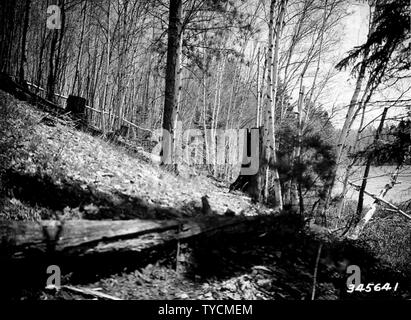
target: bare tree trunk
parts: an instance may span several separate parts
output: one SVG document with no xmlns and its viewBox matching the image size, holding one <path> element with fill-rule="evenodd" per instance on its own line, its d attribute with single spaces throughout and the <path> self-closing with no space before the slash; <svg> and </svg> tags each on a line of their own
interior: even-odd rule
<svg viewBox="0 0 411 320">
<path fill-rule="evenodd" d="M 374 157 L 374 155 L 372 152 L 368 155 L 367 160 L 365 165 L 365 169 L 361 186 L 359 193 L 358 203 L 356 213 L 356 217 L 357 221 L 359 220 L 362 214 L 363 207 L 364 193 L 367 183 L 368 176 L 372 161 Z M 379 126 L 377 129 L 374 140 L 374 144 L 377 144 L 380 138 L 380 134 L 381 134 L 389 107 L 385 107 L 382 114 Z"/>
<path fill-rule="evenodd" d="M 174 133 L 174 124 L 177 113 L 176 111 L 178 91 L 178 75 L 181 50 L 182 24 L 182 0 L 170 0 L 169 13 L 168 38 L 167 59 L 165 87 L 165 98 L 163 120 L 163 137 L 162 160 L 163 165 L 170 161 L 172 158 L 172 152 L 173 148 L 172 143 L 172 137 Z"/>
<path fill-rule="evenodd" d="M 260 103 L 260 81 L 260 47 L 258 48 L 257 59 L 257 70 L 256 89 L 257 100 L 256 113 L 256 127 L 259 128 L 260 126 Z"/>
<path fill-rule="evenodd" d="M 152 70 L 152 66 L 153 54 L 151 49 L 149 54 L 148 61 L 148 69 L 146 77 L 145 86 L 145 92 L 143 106 L 143 112 L 147 113 L 147 118 L 145 118 L 146 121 L 149 117 L 148 114 L 151 113 L 151 114 L 155 112 L 154 107 L 150 112 L 148 107 L 149 103 L 150 87 L 150 82 Z M 154 40 L 155 34 L 155 20 L 153 17 L 152 22 L 152 36 Z M 151 123 L 151 120 L 147 122 Z"/>
<path fill-rule="evenodd" d="M 127 55 L 127 47 L 126 30 L 127 26 L 128 4 L 128 0 L 122 0 L 123 9 L 121 15 L 121 24 L 119 44 L 119 52 L 117 68 L 117 91 L 115 101 L 115 109 L 113 112 L 115 116 L 114 125 L 115 130 L 121 128 L 122 124 L 122 120 L 124 112 L 124 107 L 123 101 L 125 93 L 124 80 L 126 76 L 125 71 L 125 67 L 124 63 Z"/>
<path fill-rule="evenodd" d="M 84 1 L 84 4 L 82 9 L 83 13 L 82 27 L 81 31 L 79 49 L 77 57 L 75 74 L 74 75 L 73 85 L 72 90 L 73 94 L 74 94 L 76 83 L 79 76 L 79 70 L 82 56 L 83 46 L 84 33 L 86 21 L 87 1 Z M 77 95 L 80 95 L 80 79 L 78 85 Z"/>
<path fill-rule="evenodd" d="M 206 67 L 207 58 L 206 54 L 207 52 L 205 47 L 206 39 L 206 34 L 204 34 L 203 43 L 204 41 L 203 56 L 203 72 L 202 76 L 203 102 L 203 120 L 204 140 L 204 144 L 205 150 L 203 150 L 205 154 L 206 161 L 207 163 L 209 151 L 209 146 L 207 136 L 207 95 L 206 78 L 206 74 L 207 74 L 205 69 Z M 203 156 L 203 162 L 204 160 L 204 154 Z"/>
<path fill-rule="evenodd" d="M 55 79 L 54 72 L 55 74 L 54 68 L 55 70 L 54 58 L 56 47 L 57 42 L 58 32 L 57 30 L 52 30 L 53 35 L 52 37 L 50 50 L 49 63 L 49 69 L 47 81 L 47 91 L 46 96 L 48 100 L 53 101 L 54 99 L 55 83 Z"/>
<path fill-rule="evenodd" d="M 51 101 L 55 101 L 54 95 L 56 86 L 58 70 L 64 33 L 65 31 L 65 0 L 60 0 L 59 4 L 61 8 L 61 30 L 53 30 L 53 36 L 51 44 L 50 54 L 49 61 L 49 73 L 47 81 L 47 99 Z M 57 53 L 55 52 L 57 48 Z M 58 42 L 58 49 L 57 47 Z"/>
<path fill-rule="evenodd" d="M 347 192 L 348 181 L 351 174 L 352 168 L 355 164 L 357 160 L 358 159 L 353 159 L 349 165 L 347 167 L 344 178 L 343 183 L 343 187 L 341 195 L 342 195 L 341 203 L 339 204 L 338 213 L 337 212 L 338 217 L 337 224 L 338 224 L 343 212 L 345 204 L 345 199 Z M 349 147 L 348 154 L 352 149 L 354 153 L 356 149 L 356 148 L 359 138 L 361 130 L 362 129 L 365 116 L 366 105 L 364 103 L 362 107 L 363 110 L 361 118 L 361 122 L 356 134 L 353 145 Z M 338 228 L 338 225 L 336 225 L 336 228 Z"/>
<path fill-rule="evenodd" d="M 366 61 L 368 56 L 369 50 L 366 50 L 363 58 L 357 78 L 356 85 L 349 105 L 343 127 L 340 133 L 337 144 L 337 158 L 336 156 L 337 169 L 340 164 L 343 153 L 345 142 L 351 128 L 356 109 L 358 109 L 358 99 L 362 86 L 363 81 L 365 77 L 366 67 Z M 328 190 L 323 209 L 323 216 L 324 216 L 329 204 L 331 197 L 332 189 L 335 183 L 337 172 L 335 172 L 333 176 L 332 181 Z M 372 31 L 374 23 L 375 15 L 370 16 L 370 20 L 368 36 L 369 37 Z"/>
<path fill-rule="evenodd" d="M 283 108 L 283 102 L 286 90 L 287 84 L 289 82 L 288 77 L 288 72 L 293 54 L 298 41 L 297 39 L 299 38 L 303 23 L 306 17 L 307 13 L 307 9 L 312 2 L 312 0 L 305 0 L 303 8 L 300 16 L 295 28 L 295 30 L 292 37 L 290 46 L 288 50 L 286 64 L 284 70 L 284 88 L 281 95 L 281 104 L 280 122 L 285 116 L 285 108 Z"/>
<path fill-rule="evenodd" d="M 179 61 L 177 63 L 179 67 L 177 75 L 177 79 L 176 83 L 177 89 L 177 99 L 175 107 L 175 113 L 176 115 L 174 120 L 172 141 L 174 169 L 177 174 L 178 172 L 178 164 L 181 156 L 182 148 L 181 142 L 182 134 L 182 123 L 180 115 L 181 106 L 182 84 L 183 61 L 182 58 L 182 47 L 183 33 L 180 37 L 180 43 L 178 49 L 178 57 Z"/>
<path fill-rule="evenodd" d="M 42 28 L 41 43 L 39 53 L 36 78 L 36 82 L 38 86 L 42 86 L 43 70 L 43 57 L 44 51 L 46 44 L 46 38 L 47 30 L 44 29 L 46 28 Z"/>
<path fill-rule="evenodd" d="M 308 118 L 309 110 L 311 106 L 312 98 L 313 100 L 314 89 L 316 85 L 318 75 L 320 67 L 322 50 L 323 46 L 325 28 L 327 19 L 327 8 L 328 0 L 325 0 L 323 17 L 322 30 L 320 30 L 320 40 L 318 52 L 318 58 L 317 62 L 316 71 L 315 72 L 310 94 L 306 106 L 307 104 L 307 109 L 304 117 L 303 124 L 305 124 Z"/>
<path fill-rule="evenodd" d="M 15 18 L 17 6 L 17 2 L 8 0 L 9 1 L 2 1 L 1 21 L 3 24 L 0 33 L 1 37 L 0 38 L 1 47 L 0 45 L 0 71 L 11 75 L 11 62 L 12 58 L 11 53 L 15 39 Z"/>
<path fill-rule="evenodd" d="M 218 83 L 218 90 L 217 105 L 214 122 L 214 136 L 218 126 L 218 120 L 221 107 L 221 90 L 223 75 L 224 75 L 225 63 L 226 58 L 224 56 L 222 63 L 220 67 Z"/>
<path fill-rule="evenodd" d="M 106 128 L 105 119 L 105 115 L 104 113 L 106 109 L 109 82 L 110 62 L 111 51 L 110 34 L 110 2 L 108 2 L 108 8 L 107 19 L 108 23 L 107 32 L 107 51 L 106 70 L 105 81 L 103 97 L 103 104 L 101 110 L 101 125 L 103 134 L 105 134 L 105 126 Z M 110 119 L 109 117 L 109 121 L 110 123 Z"/>
<path fill-rule="evenodd" d="M 22 34 L 22 38 L 21 51 L 22 49 L 21 56 L 20 64 L 19 77 L 19 81 L 21 85 L 25 85 L 24 64 L 27 60 L 26 55 L 26 43 L 28 27 L 29 23 L 30 13 L 30 6 L 31 0 L 26 0 L 25 5 L 25 14 L 23 30 Z"/>
<path fill-rule="evenodd" d="M 302 119 L 303 101 L 304 97 L 304 86 L 301 86 L 300 89 L 298 105 L 298 137 L 296 153 L 296 163 L 298 167 L 298 171 L 297 184 L 296 182 L 297 189 L 299 206 L 300 214 L 304 214 L 304 206 L 302 190 L 302 175 L 301 162 L 302 164 L 301 157 L 302 135 L 303 127 L 302 129 L 303 124 Z"/>
<path fill-rule="evenodd" d="M 264 103 L 265 91 L 264 91 L 266 87 L 265 86 L 266 82 L 265 84 L 267 65 L 267 55 L 266 48 L 264 48 L 263 59 L 264 57 L 264 63 L 261 81 L 261 86 L 259 94 L 259 106 L 258 104 L 259 112 L 258 127 L 261 127 L 262 125 L 263 107 Z"/>
<path fill-rule="evenodd" d="M 233 84 L 232 89 L 230 94 L 230 98 L 228 104 L 228 108 L 226 121 L 225 128 L 228 129 L 230 125 L 230 121 L 231 111 L 236 101 L 236 97 L 238 89 L 238 85 L 240 80 L 240 76 L 239 75 L 241 72 L 241 64 L 239 67 L 235 66 L 235 68 L 233 78 Z"/>
<path fill-rule="evenodd" d="M 279 14 L 275 28 L 275 38 L 274 51 L 273 53 L 274 23 L 274 16 L 275 0 L 272 0 L 270 8 L 269 37 L 268 65 L 270 68 L 267 79 L 268 90 L 267 97 L 270 103 L 270 107 L 267 106 L 266 125 L 264 131 L 265 137 L 266 161 L 273 166 L 275 166 L 277 161 L 276 152 L 275 119 L 276 99 L 278 77 L 278 66 L 279 46 L 285 11 L 287 0 L 282 0 L 280 4 Z M 273 170 L 273 176 L 275 203 L 276 207 L 281 210 L 283 206 L 281 187 L 278 170 L 274 167 Z M 268 197 L 268 182 L 269 170 L 267 167 L 266 174 L 264 196 L 266 200 Z"/>
<path fill-rule="evenodd" d="M 218 66 L 218 70 L 216 75 L 217 79 L 216 80 L 216 84 L 215 101 L 212 115 L 211 130 L 211 139 L 212 143 L 211 144 L 213 159 L 213 173 L 215 177 L 217 174 L 217 140 L 216 142 L 217 137 L 216 135 L 218 123 L 218 118 L 220 110 L 221 100 L 221 85 L 224 72 L 225 62 L 225 57 L 223 57 Z"/>
</svg>

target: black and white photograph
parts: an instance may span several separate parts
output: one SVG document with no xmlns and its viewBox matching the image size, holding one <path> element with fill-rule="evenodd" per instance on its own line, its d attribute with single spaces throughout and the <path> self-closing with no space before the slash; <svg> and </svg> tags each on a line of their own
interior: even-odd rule
<svg viewBox="0 0 411 320">
<path fill-rule="evenodd" d="M 150 312 L 158 319 L 246 317 L 265 313 L 260 308 L 269 302 L 338 301 L 411 301 L 411 0 L 0 0 L 0 301 L 53 301 L 94 300 L 99 301 L 150 300 Z"/>
</svg>

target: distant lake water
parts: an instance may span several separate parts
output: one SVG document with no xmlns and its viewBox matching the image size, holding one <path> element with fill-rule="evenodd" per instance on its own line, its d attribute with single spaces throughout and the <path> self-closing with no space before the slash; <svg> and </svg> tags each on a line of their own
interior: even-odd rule
<svg viewBox="0 0 411 320">
<path fill-rule="evenodd" d="M 387 194 L 384 198 L 385 199 L 391 202 L 396 203 L 402 202 L 411 199 L 411 166 L 404 166 L 400 171 L 397 180 L 401 184 L 396 184 Z M 376 167 L 371 167 L 367 184 L 366 190 L 374 194 L 378 194 L 385 185 L 390 182 L 391 174 L 395 171 L 396 167 L 394 166 L 380 166 Z M 356 166 L 353 170 L 350 181 L 360 186 L 362 177 L 365 167 L 363 166 Z M 354 190 L 350 185 L 347 197 L 349 199 L 358 200 L 358 192 Z M 332 194 L 338 194 L 342 189 L 342 182 L 337 181 Z M 365 194 L 364 203 L 366 205 L 370 205 L 374 200 L 369 196 Z M 340 177 L 343 171 L 343 169 L 339 173 Z"/>
</svg>

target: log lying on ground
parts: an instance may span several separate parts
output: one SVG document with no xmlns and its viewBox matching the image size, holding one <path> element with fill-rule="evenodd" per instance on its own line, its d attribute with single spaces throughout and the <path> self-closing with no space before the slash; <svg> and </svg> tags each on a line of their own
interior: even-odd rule
<svg viewBox="0 0 411 320">
<path fill-rule="evenodd" d="M 164 221 L 142 220 L 103 221 L 81 220 L 74 220 L 61 223 L 57 221 L 28 222 L 20 221 L 0 221 L 0 255 L 12 258 L 23 258 L 28 255 L 40 255 L 51 251 L 63 254 L 80 256 L 84 255 L 107 252 L 138 251 L 171 241 L 188 239 L 199 235 L 210 236 L 217 234 L 240 234 L 246 232 L 261 230 L 265 220 L 261 217 L 231 217 L 210 216 L 189 220 L 170 220 Z"/>
<path fill-rule="evenodd" d="M 0 228 L 1 237 L 0 246 L 0 252 L 7 252 L 14 257 L 24 256 L 28 252 L 36 252 L 43 253 L 48 250 L 63 251 L 79 247 L 91 247 L 96 245 L 102 241 L 114 241 L 128 237 L 137 237 L 149 233 L 161 232 L 173 229 L 177 229 L 180 224 L 176 221 L 152 221 L 146 220 L 102 221 L 80 220 L 73 220 L 62 223 L 58 221 L 27 222 L 23 221 L 0 221 Z"/>
</svg>

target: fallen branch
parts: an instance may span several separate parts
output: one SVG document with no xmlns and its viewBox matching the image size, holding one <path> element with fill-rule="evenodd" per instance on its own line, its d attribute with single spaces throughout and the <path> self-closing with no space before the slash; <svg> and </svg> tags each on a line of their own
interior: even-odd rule
<svg viewBox="0 0 411 320">
<path fill-rule="evenodd" d="M 359 236 L 365 226 L 372 218 L 377 209 L 379 202 L 378 200 L 374 200 L 372 204 L 370 209 L 368 210 L 364 216 L 356 226 L 353 233 L 350 236 L 350 238 L 356 240 Z M 385 185 L 378 195 L 378 198 L 381 199 L 397 184 L 397 180 L 399 172 L 401 165 L 398 165 L 395 171 L 391 176 L 390 183 Z"/>
<path fill-rule="evenodd" d="M 76 293 L 83 294 L 81 295 L 91 296 L 107 300 L 123 300 L 121 299 L 104 293 L 98 292 L 98 291 L 86 288 L 80 288 L 67 285 L 64 285 L 59 287 L 53 286 L 49 286 L 45 288 L 48 289 L 65 290 L 70 291 Z"/>
<path fill-rule="evenodd" d="M 411 219 L 411 216 L 409 215 L 398 207 L 394 205 L 386 200 L 380 197 L 365 190 L 364 193 L 368 195 L 374 199 L 378 201 L 383 203 L 388 206 L 392 209 L 409 219 Z M 358 192 L 359 189 L 361 187 L 350 182 L 349 183 L 350 185 L 354 187 Z"/>
<path fill-rule="evenodd" d="M 318 267 L 321 254 L 321 252 L 323 244 L 321 242 L 318 249 L 318 250 L 316 259 L 314 272 L 313 277 L 313 286 L 311 300 L 313 300 L 315 299 L 316 285 L 317 281 Z"/>
</svg>

